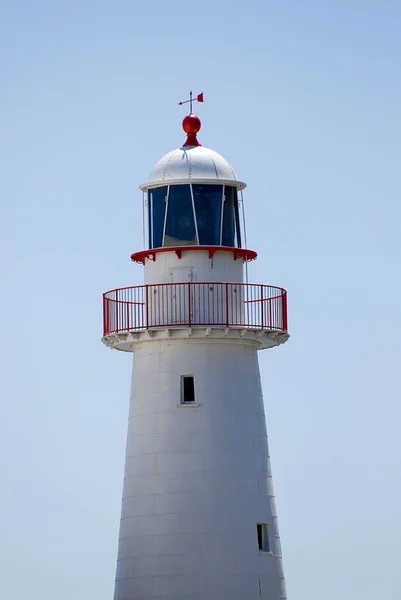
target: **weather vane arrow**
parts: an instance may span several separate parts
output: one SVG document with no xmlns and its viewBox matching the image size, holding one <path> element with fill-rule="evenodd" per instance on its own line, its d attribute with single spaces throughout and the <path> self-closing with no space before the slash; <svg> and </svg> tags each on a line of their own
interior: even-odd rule
<svg viewBox="0 0 401 600">
<path fill-rule="evenodd" d="M 186 103 L 190 103 L 190 113 L 192 113 L 192 106 L 194 101 L 202 102 L 203 104 L 204 100 L 204 97 L 203 99 L 204 94 L 202 93 L 198 94 L 195 99 L 194 97 L 193 99 L 193 94 L 191 90 L 190 93 L 190 99 L 185 101 L 180 102 L 177 104 L 182 105 Z"/>
</svg>

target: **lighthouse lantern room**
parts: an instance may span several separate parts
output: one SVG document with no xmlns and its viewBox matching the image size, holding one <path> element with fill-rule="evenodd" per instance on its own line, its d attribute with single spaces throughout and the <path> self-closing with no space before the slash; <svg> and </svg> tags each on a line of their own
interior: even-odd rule
<svg viewBox="0 0 401 600">
<path fill-rule="evenodd" d="M 104 323 L 103 342 L 109 347 L 134 354 L 117 569 L 114 600 L 184 599 L 189 600 L 259 600 L 284 600 L 286 595 L 257 351 L 282 344 L 288 339 L 286 292 L 283 288 L 244 281 L 244 265 L 258 255 L 245 247 L 242 191 L 245 187 L 224 157 L 200 144 L 197 138 L 201 123 L 195 114 L 191 112 L 182 122 L 187 138 L 183 146 L 164 155 L 153 169 L 147 182 L 142 185 L 145 249 L 132 253 L 131 260 L 144 266 L 144 285 L 111 290 L 103 295 Z"/>
</svg>

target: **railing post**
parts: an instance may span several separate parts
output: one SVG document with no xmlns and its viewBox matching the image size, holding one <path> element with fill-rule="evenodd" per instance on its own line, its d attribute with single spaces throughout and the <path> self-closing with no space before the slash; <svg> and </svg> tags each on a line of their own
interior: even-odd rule
<svg viewBox="0 0 401 600">
<path fill-rule="evenodd" d="M 272 304 L 272 300 L 271 298 L 268 300 L 269 304 L 269 328 L 272 329 L 274 328 L 273 319 L 274 321 L 273 315 Z M 276 299 L 274 299 L 274 300 L 276 304 Z"/>
<path fill-rule="evenodd" d="M 285 290 L 282 295 L 282 318 L 283 322 L 282 325 L 284 331 L 288 331 L 287 316 L 287 297 L 286 299 L 287 294 Z"/>
<path fill-rule="evenodd" d="M 104 293 L 103 296 L 103 335 L 106 335 L 107 333 L 107 328 L 106 323 L 107 325 L 106 316 L 106 308 L 107 304 L 106 303 L 106 298 Z"/>
<path fill-rule="evenodd" d="M 114 331 L 117 332 L 119 331 L 119 299 L 118 301 L 119 296 L 119 292 L 120 291 L 116 290 L 116 310 L 115 317 L 116 321 Z"/>
<path fill-rule="evenodd" d="M 226 299 L 226 325 L 227 329 L 229 325 L 229 316 L 228 312 L 229 308 L 228 295 L 228 282 L 225 283 Z"/>
<path fill-rule="evenodd" d="M 261 301 L 261 328 L 264 329 L 264 313 L 263 294 L 263 285 L 261 285 L 260 288 L 260 292 L 261 298 L 260 303 Z"/>
<path fill-rule="evenodd" d="M 190 328 L 192 323 L 191 314 L 191 283 L 192 282 L 188 281 L 188 321 L 188 325 Z"/>
<path fill-rule="evenodd" d="M 145 326 L 147 330 L 149 326 L 149 314 L 148 291 L 148 284 L 146 284 L 145 287 L 145 317 L 146 324 Z"/>
</svg>

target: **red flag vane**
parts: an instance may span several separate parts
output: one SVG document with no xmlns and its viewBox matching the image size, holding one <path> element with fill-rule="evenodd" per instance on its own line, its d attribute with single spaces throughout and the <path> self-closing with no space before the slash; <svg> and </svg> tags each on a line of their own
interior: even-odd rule
<svg viewBox="0 0 401 600">
<path fill-rule="evenodd" d="M 190 99 L 182 102 L 177 103 L 180 105 L 182 105 L 186 103 L 190 103 L 190 112 L 192 115 L 192 107 L 193 101 L 203 102 L 204 101 L 203 97 L 203 93 L 198 94 L 196 98 L 193 99 L 193 94 L 191 90 L 190 93 Z"/>
</svg>

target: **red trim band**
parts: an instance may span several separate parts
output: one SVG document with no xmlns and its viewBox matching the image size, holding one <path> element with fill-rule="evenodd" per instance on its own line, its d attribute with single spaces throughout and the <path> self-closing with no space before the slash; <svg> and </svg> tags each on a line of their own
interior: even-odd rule
<svg viewBox="0 0 401 600">
<path fill-rule="evenodd" d="M 247 262 L 257 259 L 257 254 L 255 251 L 242 248 L 238 248 L 221 246 L 172 246 L 170 247 L 163 247 L 140 251 L 132 254 L 130 259 L 134 262 L 144 265 L 145 263 L 145 259 L 152 261 L 156 261 L 156 256 L 158 253 L 169 252 L 174 252 L 180 260 L 183 252 L 186 251 L 207 251 L 210 259 L 214 256 L 216 252 L 231 252 L 234 256 L 234 260 L 243 260 L 243 262 Z"/>
</svg>

